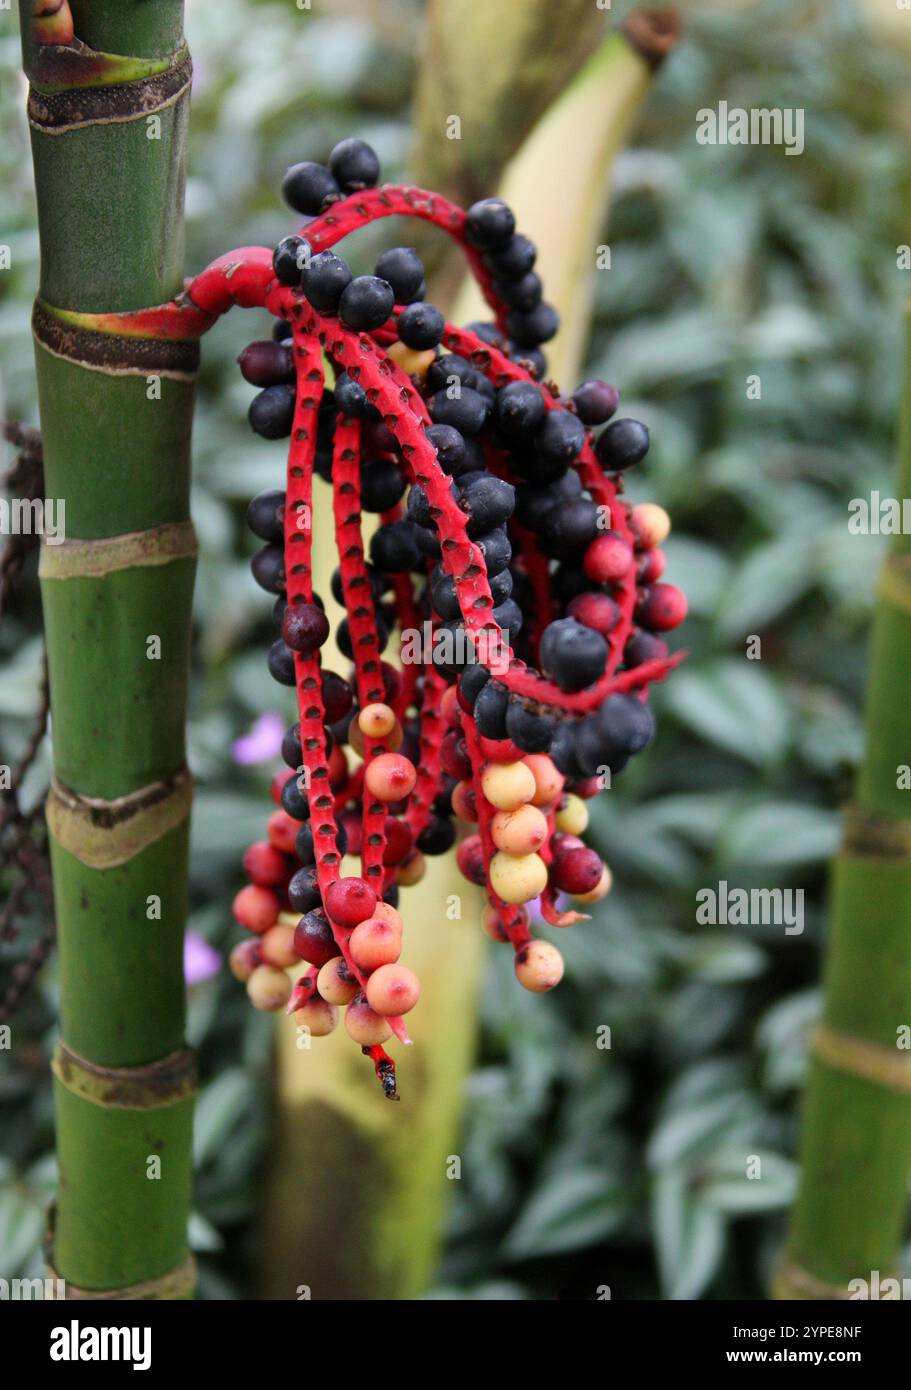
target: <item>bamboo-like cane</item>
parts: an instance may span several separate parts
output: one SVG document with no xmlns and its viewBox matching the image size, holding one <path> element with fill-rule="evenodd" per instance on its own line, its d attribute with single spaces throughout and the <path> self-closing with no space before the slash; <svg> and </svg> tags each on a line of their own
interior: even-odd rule
<svg viewBox="0 0 911 1390">
<path fill-rule="evenodd" d="M 184 732 L 195 543 L 188 515 L 190 433 L 198 349 L 196 343 L 101 335 L 73 324 L 70 313 L 116 311 L 161 303 L 181 288 L 183 191 L 191 64 L 182 38 L 183 0 L 75 0 L 55 6 L 19 0 L 41 243 L 41 277 L 34 326 L 47 495 L 65 504 L 65 543 L 43 546 L 41 576 L 49 658 L 55 778 L 48 806 L 60 951 L 61 1040 L 54 1061 L 60 1188 L 48 1257 L 72 1296 L 184 1297 L 193 1290 L 186 1236 L 191 1167 L 192 1056 L 184 1047 L 183 941 L 190 790 L 185 770 Z"/>
<path fill-rule="evenodd" d="M 802 1178 L 787 1251 L 772 1286 L 775 1297 L 847 1298 L 853 1281 L 891 1277 L 895 1272 L 906 1212 L 911 1151 L 911 791 L 908 787 L 911 735 L 911 534 L 895 535 L 880 579 L 870 655 L 865 758 L 857 780 L 855 804 L 847 811 L 841 848 L 832 869 L 831 912 L 823 1020 L 815 1035 L 803 1114 Z M 911 323 L 908 319 L 900 426 L 897 499 L 911 497 Z"/>
</svg>

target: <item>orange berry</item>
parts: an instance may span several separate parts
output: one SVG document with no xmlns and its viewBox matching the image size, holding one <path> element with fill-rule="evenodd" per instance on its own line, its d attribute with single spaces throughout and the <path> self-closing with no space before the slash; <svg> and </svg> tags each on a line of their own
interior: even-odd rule
<svg viewBox="0 0 911 1390">
<path fill-rule="evenodd" d="M 283 969 L 296 964 L 300 958 L 294 948 L 295 926 L 277 924 L 266 931 L 261 938 L 262 959 L 265 963 Z"/>
<path fill-rule="evenodd" d="M 540 809 L 529 803 L 512 811 L 498 811 L 491 820 L 491 834 L 496 848 L 512 855 L 526 855 L 540 850 L 546 842 L 548 834 L 547 818 Z"/>
<path fill-rule="evenodd" d="M 243 927 L 258 934 L 263 933 L 276 923 L 280 909 L 279 900 L 270 889 L 249 884 L 239 891 L 233 901 L 232 910 L 236 921 Z"/>
<path fill-rule="evenodd" d="M 406 966 L 390 963 L 380 967 L 367 979 L 366 996 L 370 1006 L 378 1015 L 393 1016 L 404 1014 L 414 1007 L 420 997 L 420 983 L 415 973 Z"/>
<path fill-rule="evenodd" d="M 376 904 L 371 915 L 371 920 L 378 920 L 396 927 L 401 932 L 404 926 L 403 920 L 396 908 L 381 899 Z"/>
<path fill-rule="evenodd" d="M 410 760 L 399 754 L 393 753 L 383 753 L 366 764 L 364 778 L 366 789 L 376 800 L 386 803 L 400 800 L 408 796 L 414 788 L 416 781 L 416 770 Z"/>
<path fill-rule="evenodd" d="M 402 947 L 402 932 L 401 927 L 374 917 L 357 926 L 350 937 L 349 948 L 352 958 L 357 966 L 364 971 L 369 971 L 398 960 Z"/>
<path fill-rule="evenodd" d="M 529 942 L 517 952 L 515 962 L 515 974 L 520 984 L 532 992 L 545 992 L 555 987 L 563 977 L 564 963 L 562 955 L 551 943 L 537 939 Z"/>
<path fill-rule="evenodd" d="M 377 702 L 364 706 L 359 712 L 357 718 L 357 724 L 361 732 L 365 737 L 381 739 L 387 736 L 395 726 L 396 718 L 394 711 L 386 704 Z"/>
<path fill-rule="evenodd" d="M 667 539 L 671 529 L 671 521 L 667 512 L 655 503 L 642 503 L 633 507 L 631 520 L 634 531 L 640 536 L 646 549 L 650 549 L 660 545 Z"/>
<path fill-rule="evenodd" d="M 526 755 L 524 761 L 531 770 L 535 781 L 536 790 L 532 800 L 533 805 L 540 807 L 553 803 L 561 795 L 566 779 L 558 770 L 548 755 L 539 753 Z"/>
</svg>

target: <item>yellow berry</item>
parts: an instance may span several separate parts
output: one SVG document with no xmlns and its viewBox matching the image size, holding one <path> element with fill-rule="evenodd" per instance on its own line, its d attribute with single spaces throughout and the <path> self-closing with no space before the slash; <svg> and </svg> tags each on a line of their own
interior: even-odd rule
<svg viewBox="0 0 911 1390">
<path fill-rule="evenodd" d="M 533 992 L 545 992 L 555 987 L 561 981 L 564 971 L 564 962 L 561 953 L 550 942 L 534 939 L 517 952 L 515 962 L 515 973 L 520 985 Z"/>
<path fill-rule="evenodd" d="M 601 900 L 609 893 L 612 886 L 612 876 L 608 866 L 604 865 L 599 883 L 589 893 L 572 895 L 575 901 L 582 904 L 593 903 Z"/>
<path fill-rule="evenodd" d="M 294 1014 L 294 1021 L 298 1026 L 307 1028 L 313 1037 L 327 1036 L 337 1027 L 339 1016 L 338 1007 L 316 995 L 309 1000 L 298 1010 Z"/>
<path fill-rule="evenodd" d="M 575 835 L 582 835 L 589 823 L 589 815 L 585 800 L 572 793 L 567 793 L 555 815 L 555 826 L 558 831 Z"/>
<path fill-rule="evenodd" d="M 407 967 L 397 964 L 388 964 L 380 967 L 369 976 L 366 986 L 366 997 L 371 1008 L 378 1014 L 384 1016 L 396 1016 L 406 1013 L 415 1006 L 420 995 L 420 983 L 416 974 Z"/>
<path fill-rule="evenodd" d="M 526 804 L 513 811 L 498 811 L 491 820 L 491 837 L 498 849 L 513 855 L 526 855 L 538 851 L 546 843 L 548 832 L 547 818 L 540 809 L 531 804 Z"/>
<path fill-rule="evenodd" d="M 296 964 L 299 958 L 294 948 L 295 926 L 278 924 L 266 931 L 260 940 L 263 962 L 279 968 L 286 968 Z"/>
<path fill-rule="evenodd" d="M 395 342 L 387 350 L 389 356 L 395 360 L 406 375 L 415 376 L 422 380 L 437 356 L 433 349 L 421 350 L 411 349 L 401 342 Z"/>
<path fill-rule="evenodd" d="M 365 706 L 361 709 L 357 717 L 357 723 L 361 733 L 366 737 L 383 739 L 393 730 L 396 720 L 395 712 L 387 705 L 383 703 L 373 703 Z"/>
<path fill-rule="evenodd" d="M 391 1036 L 392 1030 L 386 1018 L 376 1013 L 369 1005 L 364 995 L 360 994 L 355 1000 L 350 1003 L 345 1013 L 345 1027 L 352 1039 L 362 1046 L 374 1046 L 384 1042 Z"/>
<path fill-rule="evenodd" d="M 354 719 L 349 723 L 348 734 L 348 741 L 352 749 L 362 758 L 365 754 L 365 735 L 359 724 L 359 719 Z M 387 734 L 383 736 L 384 744 L 388 752 L 395 752 L 400 748 L 403 741 L 404 734 L 401 724 L 394 718 L 392 726 Z M 383 706 L 369 706 L 365 708 L 371 709 Z"/>
<path fill-rule="evenodd" d="M 339 956 L 332 959 L 322 966 L 317 977 L 317 988 L 320 996 L 328 1002 L 337 1005 L 347 1004 L 360 989 L 358 981 L 349 971 L 343 957 Z"/>
<path fill-rule="evenodd" d="M 556 801 L 562 793 L 566 778 L 558 771 L 548 754 L 528 754 L 524 760 L 531 770 L 535 781 L 536 790 L 531 802 L 534 806 L 541 807 Z"/>
<path fill-rule="evenodd" d="M 662 544 L 671 531 L 671 521 L 667 512 L 655 503 L 641 503 L 634 507 L 632 513 L 633 525 L 640 534 L 647 548 L 652 549 Z"/>
<path fill-rule="evenodd" d="M 247 982 L 247 992 L 252 1004 L 259 1010 L 273 1012 L 280 1010 L 286 1005 L 291 995 L 292 985 L 290 980 L 283 970 L 269 965 L 260 965 L 252 973 Z"/>
<path fill-rule="evenodd" d="M 481 778 L 482 791 L 488 802 L 499 810 L 514 810 L 532 800 L 536 789 L 534 776 L 530 768 L 523 761 L 513 763 L 487 763 L 482 771 Z"/>
<path fill-rule="evenodd" d="M 504 901 L 511 904 L 524 903 L 539 895 L 546 886 L 548 878 L 547 866 L 538 854 L 533 853 L 516 857 L 498 850 L 490 862 L 490 881 L 494 892 Z"/>
</svg>

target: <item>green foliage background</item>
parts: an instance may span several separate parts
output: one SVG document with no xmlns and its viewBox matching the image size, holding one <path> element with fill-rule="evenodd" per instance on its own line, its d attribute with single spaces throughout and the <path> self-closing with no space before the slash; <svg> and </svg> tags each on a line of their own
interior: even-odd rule
<svg viewBox="0 0 911 1390">
<path fill-rule="evenodd" d="M 816 1012 L 826 861 L 860 746 L 865 640 L 881 540 L 848 536 L 847 501 L 876 488 L 889 495 L 902 303 L 909 282 L 895 255 L 907 232 L 907 64 L 897 50 L 862 30 L 854 3 L 765 0 L 741 7 L 692 6 L 686 41 L 660 78 L 634 145 L 621 161 L 587 369 L 620 385 L 625 411 L 648 421 L 655 446 L 632 495 L 661 501 L 674 515 L 668 573 L 690 596 L 689 661 L 656 696 L 659 741 L 594 809 L 595 834 L 615 872 L 616 887 L 591 924 L 561 935 L 569 979 L 555 997 L 531 998 L 515 987 L 505 952 L 488 958 L 479 1061 L 469 1080 L 446 1256 L 433 1297 L 592 1298 L 606 1284 L 615 1298 L 761 1297 L 794 1186 L 794 1152 L 806 1030 Z M 189 0 L 187 29 L 196 64 L 186 264 L 194 269 L 233 244 L 274 242 L 291 227 L 277 193 L 284 166 L 356 131 L 376 145 L 389 179 L 406 173 L 420 6 L 415 0 L 317 4 L 305 16 L 288 0 Z M 234 940 L 228 909 L 245 844 L 262 833 L 269 770 L 235 767 L 229 745 L 264 710 L 283 707 L 265 668 L 269 605 L 249 580 L 243 502 L 281 475 L 280 451 L 251 436 L 244 420 L 249 394 L 231 360 L 264 326 L 248 315 L 226 319 L 206 340 L 195 444 L 194 513 L 201 543 L 190 755 L 198 790 L 194 827 L 194 927 L 223 952 Z M 190 1033 L 205 1075 L 196 1133 L 198 1178 L 192 1234 L 207 1298 L 249 1297 L 254 1287 L 258 1211 L 269 1131 L 272 1020 L 254 1015 L 227 972 L 191 990 Z M 0 1053 L 0 1277 L 38 1273 L 42 1211 L 55 1179 L 47 1059 L 53 1039 L 54 966 L 15 1021 L 13 1047 Z M 12 267 L 0 275 L 4 413 L 36 422 L 28 309 L 37 275 L 37 242 L 15 29 L 0 17 L 1 160 Z M 34 575 L 0 631 L 3 761 L 22 749 L 38 683 L 40 644 Z M 806 153 L 789 158 L 781 147 L 698 146 L 694 113 L 723 99 L 731 106 L 804 107 Z M 798 887 L 806 893 L 805 931 L 695 925 L 695 894 L 723 879 L 733 886 Z M 362 267 L 396 234 L 388 223 L 358 241 Z M 29 946 L 29 930 L 0 948 L 0 982 Z M 746 1180 L 747 1155 L 762 1156 L 763 1181 Z M 45 754 L 30 783 L 37 796 L 50 765 Z M 744 658 L 751 635 L 761 638 L 761 661 Z M 747 399 L 749 375 L 761 377 L 761 401 Z M 610 1027 L 610 1051 L 594 1046 L 603 1025 Z"/>
</svg>

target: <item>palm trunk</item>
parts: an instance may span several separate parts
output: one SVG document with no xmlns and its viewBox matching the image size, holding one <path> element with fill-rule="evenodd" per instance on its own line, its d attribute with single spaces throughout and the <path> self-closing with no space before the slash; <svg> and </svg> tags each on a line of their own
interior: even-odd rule
<svg viewBox="0 0 911 1390">
<path fill-rule="evenodd" d="M 801 1186 L 792 1222 L 789 1249 L 772 1289 L 777 1297 L 846 1298 L 851 1280 L 894 1275 L 904 1224 L 911 1157 L 911 803 L 907 780 L 911 746 L 911 534 L 896 535 L 881 578 L 873 630 L 867 708 L 867 747 L 856 790 L 856 802 L 846 816 L 841 849 L 833 865 L 831 922 L 822 1023 L 815 1034 L 804 1106 Z M 896 497 L 911 498 L 911 331 L 908 327 Z"/>
<path fill-rule="evenodd" d="M 186 1248 L 194 1059 L 184 1046 L 183 930 L 185 917 L 190 784 L 185 770 L 184 731 L 195 542 L 188 514 L 190 431 L 198 350 L 195 344 L 119 336 L 79 325 L 78 316 L 157 305 L 181 289 L 183 185 L 191 65 L 182 38 L 183 0 L 73 0 L 36 21 L 32 11 L 52 8 L 20 0 L 41 243 L 41 280 L 34 329 L 47 496 L 65 503 L 66 541 L 44 546 L 40 571 L 48 643 L 55 775 L 48 805 L 60 954 L 61 1038 L 54 1061 L 60 1189 L 48 1257 L 74 1297 L 171 1298 L 192 1293 L 192 1268 Z"/>
</svg>

